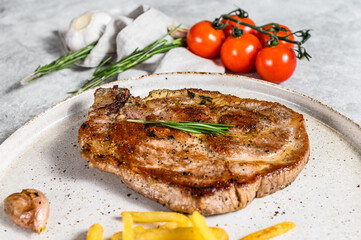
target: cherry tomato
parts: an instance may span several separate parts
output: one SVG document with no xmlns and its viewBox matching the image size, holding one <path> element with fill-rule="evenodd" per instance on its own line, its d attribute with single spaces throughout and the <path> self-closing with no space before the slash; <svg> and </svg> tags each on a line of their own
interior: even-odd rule
<svg viewBox="0 0 361 240">
<path fill-rule="evenodd" d="M 257 37 L 248 33 L 246 33 L 239 37 L 236 38 L 232 36 L 227 37 L 227 38 L 223 44 L 221 50 L 221 58 L 223 63 L 227 68 L 233 72 L 239 73 L 243 73 L 248 72 L 254 69 L 255 65 L 255 59 L 258 51 L 262 49 L 262 46 L 260 42 Z"/>
<path fill-rule="evenodd" d="M 295 54 L 293 50 L 286 46 L 278 45 L 274 47 L 267 47 L 258 52 L 256 59 L 256 69 L 258 73 L 264 80 L 269 81 L 275 83 L 279 83 L 284 81 L 288 79 L 293 73 L 296 67 L 297 59 Z"/>
<path fill-rule="evenodd" d="M 228 24 L 223 30 L 227 37 L 228 36 L 232 35 L 232 26 L 236 27 L 237 23 L 229 20 L 228 23 Z M 257 36 L 258 33 L 259 32 L 247 26 L 239 24 L 239 29 L 243 29 L 244 33 L 249 33 Z M 254 25 L 256 24 L 249 18 L 240 18 L 240 17 L 236 15 L 232 15 L 229 17 L 231 17 L 249 24 Z M 226 19 L 222 19 L 221 21 L 222 23 L 226 23 L 227 21 Z"/>
<path fill-rule="evenodd" d="M 263 46 L 263 47 L 267 47 L 266 43 L 270 38 L 269 36 L 265 34 L 259 33 L 259 38 Z M 277 34 L 277 36 L 282 37 L 283 37 L 291 33 L 291 30 L 287 27 L 283 25 L 279 24 L 280 26 L 288 30 L 286 31 L 288 32 L 280 30 Z M 291 48 L 293 48 L 294 44 L 292 43 L 287 42 L 283 40 L 281 40 L 280 39 L 279 44 L 282 44 Z M 262 28 L 263 30 L 267 30 L 271 28 L 272 28 L 272 24 L 270 24 L 263 27 Z M 288 37 L 290 40 L 294 40 L 294 36 L 292 35 Z M 273 32 L 275 31 L 270 31 L 271 34 L 275 33 Z"/>
<path fill-rule="evenodd" d="M 225 34 L 224 34 L 223 30 L 218 30 L 213 28 L 212 22 L 208 21 L 202 21 L 197 23 L 190 28 L 187 34 L 187 44 L 190 51 L 199 56 L 206 58 L 213 58 L 220 54 L 219 53 L 221 46 L 225 38 Z"/>
</svg>

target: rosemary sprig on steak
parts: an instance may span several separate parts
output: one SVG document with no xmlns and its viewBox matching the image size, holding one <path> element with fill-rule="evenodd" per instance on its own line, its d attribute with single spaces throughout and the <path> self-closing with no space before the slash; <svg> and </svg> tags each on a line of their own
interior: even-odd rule
<svg viewBox="0 0 361 240">
<path fill-rule="evenodd" d="M 229 133 L 228 128 L 232 127 L 236 127 L 233 125 L 222 124 L 208 123 L 201 122 L 181 121 L 155 121 L 137 120 L 129 119 L 126 121 L 130 122 L 146 124 L 153 124 L 167 127 L 180 130 L 182 131 L 201 134 L 202 133 L 219 135 L 219 134 L 223 135 L 227 133 Z"/>
</svg>

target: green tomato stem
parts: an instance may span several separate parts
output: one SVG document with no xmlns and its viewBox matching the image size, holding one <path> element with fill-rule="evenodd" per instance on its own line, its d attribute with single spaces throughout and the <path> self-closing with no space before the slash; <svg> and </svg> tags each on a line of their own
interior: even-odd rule
<svg viewBox="0 0 361 240">
<path fill-rule="evenodd" d="M 224 29 L 227 25 L 228 21 L 231 21 L 237 23 L 237 27 L 231 26 L 233 27 L 232 34 L 235 37 L 240 37 L 243 33 L 242 29 L 238 29 L 238 25 L 243 25 L 251 28 L 257 31 L 270 37 L 270 39 L 266 41 L 266 45 L 270 47 L 278 45 L 280 40 L 294 44 L 299 48 L 297 49 L 293 49 L 297 54 L 297 58 L 301 59 L 305 57 L 308 61 L 311 57 L 306 51 L 306 49 L 302 46 L 311 36 L 309 32 L 312 30 L 302 30 L 287 34 L 288 31 L 284 28 L 283 28 L 278 24 L 274 23 L 270 23 L 265 25 L 260 26 L 256 26 L 231 17 L 231 14 L 236 13 L 240 18 L 244 18 L 248 17 L 248 13 L 241 9 L 237 9 L 232 11 L 227 14 L 223 14 L 219 17 L 214 20 L 212 24 L 215 29 Z M 292 35 L 293 35 L 302 39 L 299 41 L 288 39 Z M 287 35 L 285 36 L 277 36 L 279 31 L 285 31 Z M 264 30 L 263 27 L 271 25 L 272 26 L 269 30 Z M 222 19 L 228 20 L 227 23 L 222 23 Z"/>
</svg>

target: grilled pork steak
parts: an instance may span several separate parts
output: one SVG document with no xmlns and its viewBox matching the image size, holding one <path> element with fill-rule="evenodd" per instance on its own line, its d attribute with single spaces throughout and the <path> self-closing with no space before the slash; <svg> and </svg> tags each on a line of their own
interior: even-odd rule
<svg viewBox="0 0 361 240">
<path fill-rule="evenodd" d="M 187 213 L 197 210 L 205 215 L 221 214 L 243 208 L 256 197 L 263 197 L 285 187 L 293 182 L 308 161 L 309 153 L 309 142 L 305 127 L 303 116 L 278 103 L 239 98 L 231 95 L 225 95 L 218 92 L 197 89 L 167 90 L 154 90 L 144 99 L 131 96 L 129 90 L 115 86 L 109 89 L 98 89 L 95 93 L 94 105 L 90 107 L 88 120 L 80 127 L 78 140 L 82 157 L 89 162 L 89 166 L 118 175 L 127 186 L 146 197 L 157 201 L 172 210 Z M 159 126 L 127 122 L 125 119 L 191 121 L 230 124 L 235 125 L 227 135 L 194 134 Z"/>
</svg>

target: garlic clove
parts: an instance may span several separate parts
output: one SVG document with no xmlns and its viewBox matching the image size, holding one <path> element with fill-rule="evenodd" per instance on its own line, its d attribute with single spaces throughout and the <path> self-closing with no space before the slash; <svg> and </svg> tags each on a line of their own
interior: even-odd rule
<svg viewBox="0 0 361 240">
<path fill-rule="evenodd" d="M 87 12 L 74 20 L 74 25 L 73 23 L 71 27 L 76 31 L 79 31 L 84 29 L 90 25 L 94 18 L 92 13 L 88 12 Z"/>
<path fill-rule="evenodd" d="M 170 34 L 174 39 L 183 38 L 187 36 L 188 30 L 187 28 L 182 28 L 180 27 L 178 28 Z M 168 27 L 168 31 L 172 31 L 172 30 L 177 27 L 175 26 L 177 25 L 173 24 L 172 25 Z"/>
<path fill-rule="evenodd" d="M 8 196 L 3 202 L 4 211 L 13 222 L 18 225 L 25 228 L 38 233 L 45 230 L 45 228 L 49 214 L 49 203 L 47 197 L 41 192 L 37 190 L 33 189 L 25 189 L 20 193 L 15 193 Z"/>
<path fill-rule="evenodd" d="M 107 24 L 111 21 L 113 16 L 106 12 L 95 11 L 91 12 L 87 12 L 80 16 L 72 20 L 68 30 L 65 34 L 65 42 L 67 46 L 70 50 L 77 51 L 83 48 L 89 44 L 99 39 L 104 32 Z"/>
</svg>

